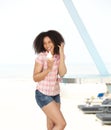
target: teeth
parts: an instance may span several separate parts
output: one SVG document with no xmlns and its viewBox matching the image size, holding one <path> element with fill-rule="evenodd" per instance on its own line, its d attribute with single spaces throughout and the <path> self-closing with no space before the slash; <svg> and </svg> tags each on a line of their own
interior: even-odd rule
<svg viewBox="0 0 111 130">
<path fill-rule="evenodd" d="M 50 51 L 49 52 L 47 55 L 47 58 L 50 59 L 52 58 L 52 55 Z"/>
</svg>

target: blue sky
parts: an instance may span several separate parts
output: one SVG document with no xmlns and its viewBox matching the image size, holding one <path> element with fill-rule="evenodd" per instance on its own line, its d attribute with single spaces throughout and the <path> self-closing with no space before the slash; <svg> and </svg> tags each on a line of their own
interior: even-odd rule
<svg viewBox="0 0 111 130">
<path fill-rule="evenodd" d="M 88 51 L 87 50 L 83 41 L 67 10 L 63 2 L 63 0 L 3 0 L 5 1 L 0 1 L 0 24 L 0 64 L 33 64 L 34 60 L 36 56 L 32 47 L 32 44 L 34 39 L 36 35 L 42 31 L 45 31 L 50 29 L 54 29 L 60 31 L 63 35 L 64 36 L 66 45 L 65 46 L 66 62 L 69 64 L 87 63 L 91 63 L 94 64 L 92 59 Z M 83 0 L 72 0 L 89 34 L 93 41 L 97 50 L 105 63 L 110 63 L 111 65 L 111 57 L 110 59 L 111 51 L 111 36 L 110 38 L 111 30 L 111 1 L 109 0 Z"/>
</svg>

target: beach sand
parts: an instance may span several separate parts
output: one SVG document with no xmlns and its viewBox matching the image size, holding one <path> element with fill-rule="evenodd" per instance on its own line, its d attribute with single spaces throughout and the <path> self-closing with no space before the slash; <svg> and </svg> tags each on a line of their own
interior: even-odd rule
<svg viewBox="0 0 111 130">
<path fill-rule="evenodd" d="M 8 79 L 4 78 L 6 79 L 0 79 L 0 130 L 47 130 L 46 125 L 46 118 L 44 114 L 41 110 L 37 105 L 35 99 L 35 91 L 36 85 L 31 78 L 27 79 Z M 81 104 L 83 103 L 85 98 L 93 96 L 96 96 L 98 92 L 105 92 L 106 88 L 105 84 L 63 84 L 62 82 L 61 87 L 61 100 L 62 104 L 61 105 L 61 109 L 66 120 L 67 124 L 65 130 L 77 130 L 88 129 L 92 130 L 97 129 L 106 130 L 110 129 L 110 125 L 102 125 L 102 123 L 98 120 L 94 114 L 85 114 L 81 111 L 78 109 L 77 105 Z"/>
</svg>

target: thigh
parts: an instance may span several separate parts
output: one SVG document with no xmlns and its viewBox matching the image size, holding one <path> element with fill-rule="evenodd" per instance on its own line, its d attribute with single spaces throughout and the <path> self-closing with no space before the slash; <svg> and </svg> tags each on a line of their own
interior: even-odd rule
<svg viewBox="0 0 111 130">
<path fill-rule="evenodd" d="M 59 121 L 59 123 L 63 121 L 64 120 L 65 122 L 65 120 L 60 110 L 60 104 L 55 102 L 56 101 L 53 101 L 51 102 L 42 108 L 42 109 L 46 115 L 49 120 L 50 118 L 50 122 L 51 121 L 55 124 L 57 124 Z"/>
<path fill-rule="evenodd" d="M 48 116 L 47 119 L 47 128 L 48 130 L 52 130 L 55 125 L 55 124 Z M 59 110 L 60 108 L 60 103 L 56 103 L 56 104 L 58 108 Z M 57 98 L 57 100 L 58 100 L 58 99 Z"/>
</svg>

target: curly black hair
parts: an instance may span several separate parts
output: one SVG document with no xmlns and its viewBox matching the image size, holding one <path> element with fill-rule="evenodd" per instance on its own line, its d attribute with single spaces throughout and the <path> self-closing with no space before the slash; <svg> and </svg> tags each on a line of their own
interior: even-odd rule
<svg viewBox="0 0 111 130">
<path fill-rule="evenodd" d="M 57 31 L 53 30 L 48 30 L 50 31 L 42 32 L 38 35 L 37 35 L 35 39 L 34 38 L 33 46 L 35 53 L 45 52 L 46 51 L 43 45 L 44 44 L 43 41 L 46 36 L 48 36 L 52 41 L 54 45 L 54 54 L 59 54 L 59 49 L 58 45 L 61 45 L 61 43 L 64 43 L 64 39 L 62 35 Z"/>
</svg>

